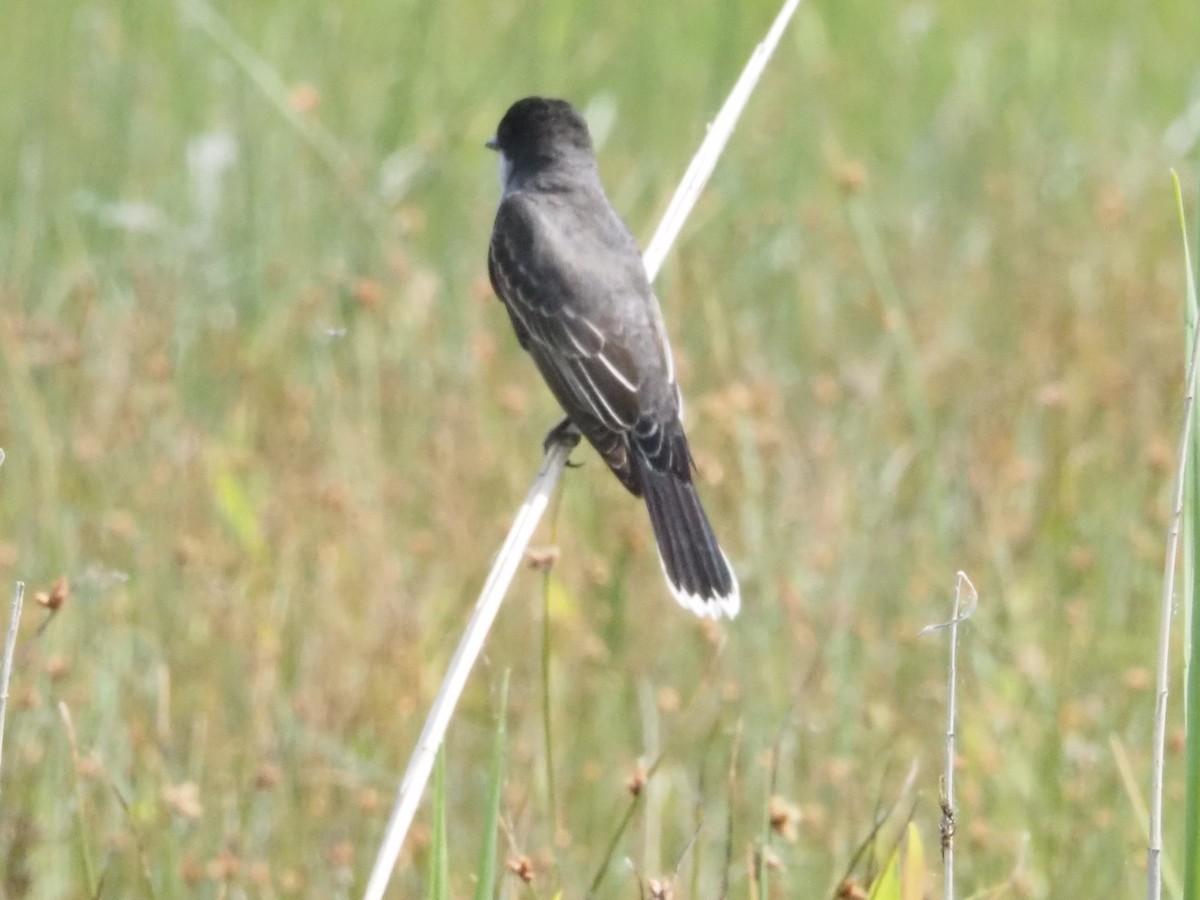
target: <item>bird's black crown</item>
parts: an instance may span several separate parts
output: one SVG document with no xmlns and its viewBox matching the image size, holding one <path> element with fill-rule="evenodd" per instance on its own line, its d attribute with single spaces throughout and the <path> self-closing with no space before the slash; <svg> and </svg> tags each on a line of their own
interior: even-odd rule
<svg viewBox="0 0 1200 900">
<path fill-rule="evenodd" d="M 529 97 L 518 101 L 510 107 L 497 128 L 495 146 L 517 164 L 552 160 L 573 149 L 592 153 L 592 144 L 586 122 L 580 113 L 566 100 L 537 97 Z"/>
</svg>

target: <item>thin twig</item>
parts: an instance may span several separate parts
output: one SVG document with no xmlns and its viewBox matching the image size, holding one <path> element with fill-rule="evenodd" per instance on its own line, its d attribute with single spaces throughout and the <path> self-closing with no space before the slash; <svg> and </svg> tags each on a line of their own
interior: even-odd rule
<svg viewBox="0 0 1200 900">
<path fill-rule="evenodd" d="M 88 897 L 100 897 L 99 888 L 103 883 L 104 873 L 97 882 L 90 843 L 88 839 L 85 798 L 80 775 L 82 759 L 71 713 L 64 700 L 58 703 L 58 711 L 68 738 L 72 761 L 72 770 L 75 798 L 75 817 L 79 833 L 80 851 Z"/>
<path fill-rule="evenodd" d="M 1160 625 L 1157 650 L 1156 677 L 1157 684 L 1154 723 L 1149 827 L 1150 831 L 1147 852 L 1148 900 L 1160 900 L 1162 891 L 1162 809 L 1165 756 L 1167 701 L 1169 688 L 1169 655 L 1175 573 L 1184 498 L 1188 452 L 1192 426 L 1197 364 L 1200 359 L 1200 339 L 1194 339 L 1185 377 L 1185 400 L 1177 454 L 1172 513 L 1168 532 L 1164 566 L 1164 577 L 1160 608 Z M 1192 271 L 1186 238 L 1184 244 L 1187 270 Z"/>
<path fill-rule="evenodd" d="M 874 819 L 871 829 L 856 848 L 849 861 L 841 878 L 835 883 L 832 896 L 835 899 L 844 896 L 842 889 L 853 875 L 864 855 L 873 847 L 881 829 L 887 821 L 895 807 L 894 803 L 885 814 Z"/>
<path fill-rule="evenodd" d="M 381 900 L 431 770 L 432 764 L 467 678 L 528 543 L 567 461 L 570 447 L 555 443 L 550 448 L 490 573 L 434 703 L 406 772 L 365 892 L 364 900 Z M 643 258 L 648 278 L 654 281 L 666 254 L 703 189 L 752 92 L 801 0 L 786 0 L 763 42 L 757 47 L 696 153 Z"/>
<path fill-rule="evenodd" d="M 673 887 L 678 882 L 683 863 L 694 846 L 702 830 L 704 822 L 703 809 L 701 808 L 694 828 L 688 840 L 678 855 L 677 859 L 670 882 Z"/>
<path fill-rule="evenodd" d="M 599 866 L 585 897 L 589 900 L 595 896 L 606 875 L 621 838 L 632 820 L 663 758 L 659 756 L 646 771 L 637 790 L 631 791 L 631 799 L 625 813 L 611 836 Z"/>
<path fill-rule="evenodd" d="M 6 640 L 2 666 L 0 670 L 0 772 L 2 772 L 2 758 L 9 687 L 18 629 L 24 598 L 24 582 L 16 581 L 14 588 L 9 625 Z M 3 451 L 0 449 L 0 465 L 3 461 Z"/>
<path fill-rule="evenodd" d="M 945 900 L 954 900 L 954 837 L 956 829 L 954 781 L 956 724 L 957 669 L 958 627 L 960 623 L 970 618 L 977 606 L 978 594 L 972 582 L 964 572 L 958 571 L 952 617 L 949 622 L 926 627 L 921 634 L 944 628 L 950 628 L 947 715 L 947 725 L 945 735 L 945 755 L 940 798 L 941 815 L 940 830 L 941 851 L 944 865 L 943 894 Z M 967 602 L 963 609 L 964 592 Z"/>
<path fill-rule="evenodd" d="M 857 847 L 842 875 L 834 884 L 832 896 L 835 900 L 846 895 L 844 891 L 866 853 L 876 847 L 881 831 L 892 819 L 901 802 L 913 789 L 919 774 L 919 761 L 914 758 L 904 780 L 892 801 L 885 811 L 879 812 L 883 801 L 883 786 L 882 782 L 871 829 Z M 898 830 L 893 846 L 898 846 L 904 835 L 905 826 L 912 818 L 917 800 L 914 798 L 904 824 Z M 872 857 L 869 863 L 869 881 L 874 881 L 874 873 L 870 871 L 875 863 Z M 885 860 L 891 854 L 890 853 L 872 854 L 882 856 Z"/>
<path fill-rule="evenodd" d="M 725 855 L 719 896 L 720 900 L 727 900 L 729 893 L 734 843 L 734 816 L 737 797 L 737 776 L 743 729 L 742 721 L 739 717 L 734 734 L 727 780 L 727 805 Z"/>
<path fill-rule="evenodd" d="M 1021 883 L 1025 879 L 1031 840 L 1030 832 L 1025 831 L 1020 836 L 1013 867 L 1008 876 L 1000 883 L 992 886 L 983 888 L 975 893 L 968 896 L 967 900 L 986 900 L 1006 894 L 1014 896 L 1026 896 L 1029 892 L 1028 888 L 1022 889 Z"/>
</svg>

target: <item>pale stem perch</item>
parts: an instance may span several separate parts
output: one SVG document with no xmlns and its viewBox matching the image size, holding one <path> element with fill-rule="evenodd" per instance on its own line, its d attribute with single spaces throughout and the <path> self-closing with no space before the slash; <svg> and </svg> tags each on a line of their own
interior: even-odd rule
<svg viewBox="0 0 1200 900">
<path fill-rule="evenodd" d="M 959 624 L 973 615 L 978 599 L 978 592 L 965 572 L 957 573 L 952 619 L 948 622 L 930 626 L 922 630 L 922 634 L 945 628 L 950 631 L 948 678 L 947 721 L 945 736 L 945 753 L 940 802 L 941 809 L 940 836 L 944 872 L 943 881 L 943 895 L 946 900 L 954 900 L 955 894 L 954 879 L 954 836 L 956 828 L 955 812 L 954 775 L 956 731 L 957 657 Z"/>
<path fill-rule="evenodd" d="M 0 671 L 0 773 L 2 773 L 2 759 L 9 687 L 18 629 L 24 598 L 24 582 L 17 581 L 14 588 L 9 625 L 5 645 L 2 667 Z M 0 450 L 0 465 L 3 460 L 3 454 Z"/>
<path fill-rule="evenodd" d="M 1185 401 L 1178 445 L 1172 508 L 1164 565 L 1163 593 L 1161 597 L 1156 669 L 1156 699 L 1154 720 L 1147 871 L 1149 900 L 1160 900 L 1162 891 L 1162 809 L 1165 756 L 1167 704 L 1169 684 L 1169 656 L 1175 571 L 1184 498 L 1187 458 L 1192 426 L 1197 364 L 1200 359 L 1200 340 L 1194 337 L 1185 377 Z M 1188 273 L 1192 271 L 1189 251 L 1185 237 L 1184 250 Z"/>
<path fill-rule="evenodd" d="M 571 448 L 561 443 L 550 446 L 542 467 L 516 517 L 485 584 L 429 715 L 405 773 L 365 895 L 376 900 L 383 895 L 424 789 L 446 730 L 471 668 L 479 653 L 504 595 L 566 463 Z"/>
<path fill-rule="evenodd" d="M 954 831 L 955 827 L 954 804 L 954 775 L 957 667 L 957 646 L 962 584 L 965 574 L 959 571 L 950 630 L 950 637 L 947 710 L 947 725 L 945 737 L 944 792 L 940 830 L 944 872 L 944 884 L 943 893 L 945 900 L 954 900 Z"/>
<path fill-rule="evenodd" d="M 786 0 L 763 41 L 756 47 L 742 73 L 711 126 L 700 148 L 689 165 L 656 231 L 643 255 L 646 268 L 651 281 L 655 278 L 668 251 L 674 242 L 710 176 L 750 96 L 801 0 Z"/>
<path fill-rule="evenodd" d="M 382 900 L 454 709 L 500 605 L 566 463 L 571 448 L 558 444 L 552 445 L 496 559 L 444 679 L 407 768 L 364 894 L 365 900 Z M 687 170 L 643 257 L 648 277 L 653 282 L 669 249 L 706 183 L 750 95 L 801 0 L 786 0 L 762 43 L 757 46 Z"/>
</svg>

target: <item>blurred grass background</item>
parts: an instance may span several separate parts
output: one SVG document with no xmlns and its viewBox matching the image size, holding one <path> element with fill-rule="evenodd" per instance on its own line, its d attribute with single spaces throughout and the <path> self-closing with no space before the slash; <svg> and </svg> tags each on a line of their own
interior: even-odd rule
<svg viewBox="0 0 1200 900">
<path fill-rule="evenodd" d="M 599 896 L 636 896 L 635 877 L 670 876 L 684 851 L 679 896 L 746 896 L 770 798 L 799 814 L 795 836 L 773 836 L 775 896 L 828 896 L 914 758 L 921 762 L 914 821 L 936 849 L 946 647 L 919 628 L 948 617 L 956 569 L 967 570 L 982 594 L 961 663 L 958 872 L 965 893 L 1002 885 L 1000 896 L 1102 896 L 1141 891 L 1145 839 L 1112 751 L 1124 749 L 1141 790 L 1148 774 L 1152 658 L 1172 450 L 1180 406 L 1183 273 L 1168 168 L 1192 185 L 1199 70 L 1183 36 L 1200 30 L 1197 4 L 1170 0 L 1134 14 L 1126 4 L 1019 0 L 1003 5 L 813 1 L 802 7 L 658 285 L 683 378 L 706 503 L 743 578 L 744 612 L 732 627 L 708 630 L 669 601 L 642 511 L 586 451 L 540 541 L 562 547 L 548 589 L 535 571 L 519 577 L 451 729 L 445 762 L 452 896 L 466 896 L 486 829 L 487 776 L 501 673 L 512 669 L 502 854 L 530 860 L 532 884 L 507 876 L 503 896 L 583 895 L 630 800 L 626 780 L 661 754 Z M 72 595 L 39 637 L 43 609 L 27 608 L 14 678 L 0 811 L 2 896 L 350 896 L 361 889 L 407 756 L 491 558 L 539 460 L 541 438 L 557 413 L 486 284 L 485 249 L 498 190 L 486 139 L 510 101 L 534 91 L 569 97 L 589 111 L 610 196 L 645 241 L 727 89 L 776 10 L 769 2 L 604 6 L 581 2 L 162 3 L 68 0 L 14 5 L 0 30 L 0 549 L 0 583 L 69 581 Z M 430 841 L 427 810 L 404 855 L 395 896 L 423 896 Z M 540 622 L 549 608 L 553 805 L 543 736 Z M 1181 846 L 1183 775 L 1168 761 L 1168 855 Z M 1183 717 L 1173 701 L 1171 735 L 1177 752 Z"/>
</svg>

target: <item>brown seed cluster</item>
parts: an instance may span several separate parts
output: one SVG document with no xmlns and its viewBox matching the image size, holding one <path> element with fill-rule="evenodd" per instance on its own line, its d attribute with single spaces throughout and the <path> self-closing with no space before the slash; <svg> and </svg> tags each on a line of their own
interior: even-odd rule
<svg viewBox="0 0 1200 900">
<path fill-rule="evenodd" d="M 646 783 L 648 775 L 644 767 L 639 765 L 626 781 L 626 786 L 629 793 L 634 797 L 639 797 Z"/>
<path fill-rule="evenodd" d="M 526 559 L 530 568 L 544 573 L 549 572 L 560 557 L 560 550 L 558 546 L 551 545 L 543 547 L 532 547 L 527 550 Z"/>
<path fill-rule="evenodd" d="M 188 781 L 173 785 L 169 784 L 164 786 L 161 792 L 163 804 L 172 814 L 187 819 L 199 819 L 203 814 L 203 806 L 200 800 L 198 785 L 194 782 Z"/>
<path fill-rule="evenodd" d="M 70 597 L 70 588 L 69 583 L 65 576 L 60 576 L 53 584 L 49 591 L 39 591 L 34 594 L 35 601 L 51 613 L 58 612 Z"/>
<path fill-rule="evenodd" d="M 798 837 L 798 829 L 801 819 L 801 811 L 799 807 L 776 794 L 769 800 L 768 811 L 769 823 L 773 830 L 790 843 L 794 843 Z"/>
<path fill-rule="evenodd" d="M 527 884 L 532 882 L 534 875 L 533 865 L 528 856 L 521 855 L 507 861 L 507 869 Z"/>
</svg>

